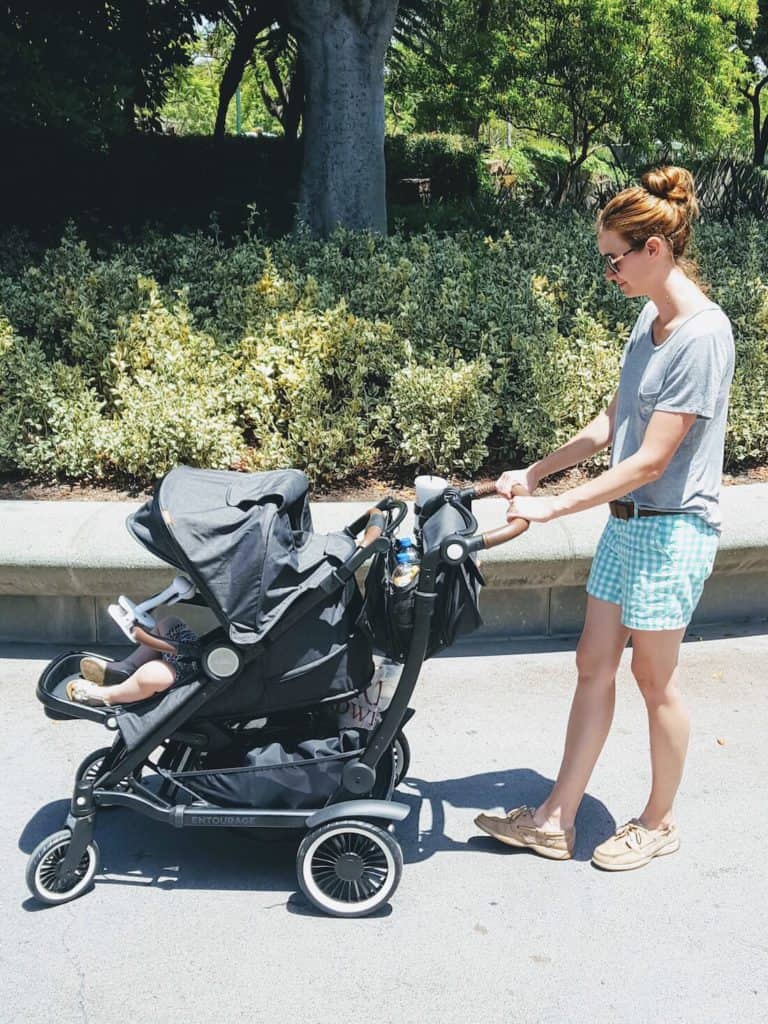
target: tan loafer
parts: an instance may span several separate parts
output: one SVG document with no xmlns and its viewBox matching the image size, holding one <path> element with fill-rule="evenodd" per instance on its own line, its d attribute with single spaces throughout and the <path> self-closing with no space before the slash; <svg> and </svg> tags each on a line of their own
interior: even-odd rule
<svg viewBox="0 0 768 1024">
<path fill-rule="evenodd" d="M 646 865 L 655 857 L 668 855 L 677 851 L 680 846 L 679 832 L 676 825 L 663 826 L 654 830 L 647 829 L 635 818 L 620 827 L 613 836 L 595 848 L 592 858 L 592 863 L 603 870 L 616 871 L 632 870 Z"/>
<path fill-rule="evenodd" d="M 99 692 L 99 686 L 91 681 L 80 679 L 76 679 L 68 682 L 65 688 L 68 699 L 73 702 L 89 706 L 100 707 L 109 707 L 110 705 Z"/>
<path fill-rule="evenodd" d="M 572 858 L 575 838 L 575 831 L 573 827 L 564 831 L 545 831 L 536 826 L 533 820 L 534 809 L 523 806 L 512 810 L 502 817 L 481 814 L 476 817 L 475 823 L 482 831 L 503 843 L 515 847 L 530 848 L 533 852 L 552 859 L 563 860 Z"/>
</svg>

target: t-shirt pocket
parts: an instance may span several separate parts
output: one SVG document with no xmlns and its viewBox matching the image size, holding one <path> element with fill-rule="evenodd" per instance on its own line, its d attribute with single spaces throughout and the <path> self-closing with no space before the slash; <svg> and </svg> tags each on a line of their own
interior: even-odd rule
<svg viewBox="0 0 768 1024">
<path fill-rule="evenodd" d="M 638 409 L 640 417 L 645 421 L 648 420 L 656 405 L 658 398 L 660 388 L 657 386 L 650 389 L 645 389 L 641 388 L 638 395 Z"/>
</svg>

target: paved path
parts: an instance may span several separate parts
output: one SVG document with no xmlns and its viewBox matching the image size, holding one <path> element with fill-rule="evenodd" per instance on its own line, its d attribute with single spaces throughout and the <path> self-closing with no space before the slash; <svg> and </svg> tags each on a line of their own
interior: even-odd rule
<svg viewBox="0 0 768 1024">
<path fill-rule="evenodd" d="M 766 914 L 765 789 L 768 772 L 768 635 L 745 635 L 688 642 L 683 651 L 684 680 L 694 717 L 690 761 L 678 809 L 684 845 L 680 853 L 628 874 L 601 874 L 588 863 L 592 846 L 641 807 L 648 781 L 644 709 L 624 664 L 614 728 L 580 814 L 576 861 L 556 864 L 478 836 L 471 821 L 478 808 L 537 801 L 557 769 L 572 680 L 573 651 L 566 645 L 465 646 L 427 665 L 416 697 L 418 713 L 408 728 L 415 758 L 404 793 L 414 811 L 399 829 L 407 867 L 391 906 L 373 918 L 347 922 L 315 915 L 296 892 L 292 845 L 260 845 L 226 832 L 174 831 L 121 810 L 104 812 L 96 829 L 106 871 L 90 894 L 64 907 L 40 910 L 27 895 L 23 878 L 27 855 L 42 837 L 61 826 L 74 768 L 84 754 L 106 742 L 106 732 L 88 723 L 55 724 L 45 719 L 32 691 L 37 675 L 53 649 L 0 648 L 1 741 L 5 822 L 3 833 L 0 1021 L 17 1024 L 257 1022 L 481 1022 L 495 1024 L 650 1024 L 756 1024 L 768 1020 L 768 927 Z"/>
</svg>

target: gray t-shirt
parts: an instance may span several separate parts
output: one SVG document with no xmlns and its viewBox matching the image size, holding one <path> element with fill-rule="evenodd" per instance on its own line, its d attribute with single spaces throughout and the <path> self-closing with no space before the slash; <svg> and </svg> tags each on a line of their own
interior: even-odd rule
<svg viewBox="0 0 768 1024">
<path fill-rule="evenodd" d="M 719 502 L 729 390 L 733 375 L 735 352 L 730 322 L 719 306 L 713 304 L 691 315 L 659 346 L 653 344 L 652 325 L 657 313 L 654 303 L 648 302 L 639 315 L 622 355 L 618 402 L 611 455 L 612 466 L 636 453 L 640 447 L 652 412 L 661 411 L 697 414 L 697 418 L 661 477 L 631 492 L 627 497 L 642 507 L 699 515 L 719 531 L 721 527 Z"/>
</svg>

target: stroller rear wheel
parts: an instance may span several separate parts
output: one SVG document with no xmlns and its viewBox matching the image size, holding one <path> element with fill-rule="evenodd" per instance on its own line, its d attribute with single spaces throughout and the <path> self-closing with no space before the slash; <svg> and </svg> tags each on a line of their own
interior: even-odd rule
<svg viewBox="0 0 768 1024">
<path fill-rule="evenodd" d="M 26 872 L 26 882 L 32 894 L 41 902 L 51 905 L 57 905 L 77 898 L 86 892 L 92 885 L 100 866 L 100 855 L 98 847 L 94 841 L 90 842 L 74 871 L 67 875 L 63 874 L 61 869 L 73 835 L 67 828 L 47 837 L 36 848 L 30 857 Z"/>
<path fill-rule="evenodd" d="M 401 878 L 403 862 L 400 846 L 390 833 L 370 823 L 357 820 L 343 820 L 329 823 L 308 833 L 302 841 L 297 854 L 297 871 L 299 884 L 303 893 L 314 905 L 328 914 L 339 917 L 360 917 L 368 915 L 388 901 L 395 891 Z"/>
<path fill-rule="evenodd" d="M 398 731 L 393 742 L 393 752 L 395 760 L 395 780 L 394 785 L 398 786 L 406 776 L 410 767 L 411 757 L 410 745 L 405 735 L 402 731 Z"/>
<path fill-rule="evenodd" d="M 104 747 L 94 751 L 82 761 L 77 770 L 75 777 L 75 782 L 84 781 L 91 783 L 95 782 L 101 773 L 101 769 L 105 759 L 111 752 L 111 747 Z M 122 779 L 113 789 L 122 792 L 129 791 L 130 787 L 128 779 Z"/>
</svg>

